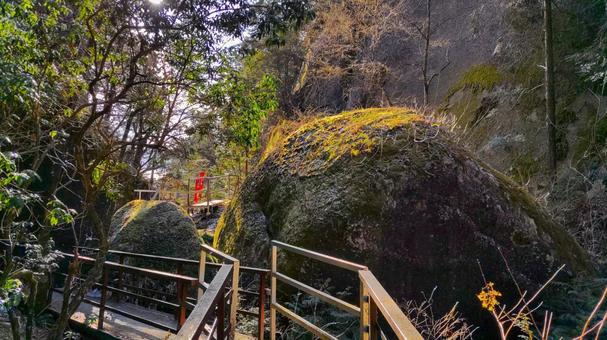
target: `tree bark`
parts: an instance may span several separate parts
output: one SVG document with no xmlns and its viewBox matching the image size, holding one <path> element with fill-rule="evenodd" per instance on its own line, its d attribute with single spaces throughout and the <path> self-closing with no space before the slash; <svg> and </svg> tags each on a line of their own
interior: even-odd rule
<svg viewBox="0 0 607 340">
<path fill-rule="evenodd" d="M 548 135 L 548 167 L 552 180 L 556 178 L 557 159 L 556 150 L 556 125 L 555 102 L 554 66 L 553 43 L 552 10 L 552 5 L 551 0 L 544 0 L 544 24 L 545 60 L 545 88 L 546 120 Z"/>
<path fill-rule="evenodd" d="M 11 328 L 11 335 L 12 333 L 13 340 L 19 340 L 21 339 L 20 332 L 20 322 L 16 311 L 11 309 L 12 310 L 8 310 L 8 314 Z"/>
<path fill-rule="evenodd" d="M 426 0 L 426 14 L 425 39 L 424 53 L 422 71 L 424 86 L 424 96 L 423 98 L 424 102 L 424 106 L 427 106 L 429 102 L 429 95 L 430 81 L 428 74 L 429 53 L 431 37 L 431 0 Z"/>
</svg>

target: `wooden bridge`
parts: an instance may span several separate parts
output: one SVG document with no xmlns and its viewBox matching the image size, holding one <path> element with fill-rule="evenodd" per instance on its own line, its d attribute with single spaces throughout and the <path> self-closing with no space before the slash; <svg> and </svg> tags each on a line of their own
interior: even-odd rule
<svg viewBox="0 0 607 340">
<path fill-rule="evenodd" d="M 162 186 L 155 189 L 136 189 L 134 192 L 138 199 L 155 200 L 163 200 L 172 201 L 184 207 L 190 214 L 199 211 L 205 211 L 209 213 L 218 207 L 224 205 L 228 201 L 239 184 L 239 180 L 238 176 L 232 175 L 221 175 L 219 176 L 208 176 L 204 177 L 204 189 L 198 192 L 191 186 L 192 179 L 188 179 L 185 187 L 169 188 Z M 194 199 L 195 195 L 199 195 L 198 201 Z"/>
<path fill-rule="evenodd" d="M 111 261 L 105 262 L 102 280 L 96 286 L 99 290 L 99 294 L 86 297 L 77 312 L 72 317 L 72 322 L 88 328 L 96 333 L 121 339 L 244 339 L 251 338 L 264 339 L 267 335 L 272 340 L 281 338 L 279 330 L 285 323 L 293 322 L 320 339 L 338 339 L 335 335 L 290 310 L 285 303 L 278 300 L 277 289 L 279 283 L 296 289 L 350 314 L 360 321 L 360 339 L 423 339 L 418 332 L 367 267 L 276 241 L 272 241 L 270 269 L 255 268 L 240 266 L 240 261 L 207 245 L 202 247 L 199 261 L 177 258 L 111 251 L 108 256 Z M 350 303 L 289 277 L 278 271 L 278 251 L 292 252 L 309 259 L 345 269 L 358 276 L 360 283 L 360 296 L 356 304 Z M 247 335 L 237 332 L 237 324 L 245 318 L 253 319 L 256 324 L 255 331 Z M 56 286 L 54 290 L 52 309 L 59 310 L 62 298 L 62 287 Z M 78 255 L 80 262 L 85 266 L 94 263 L 93 257 Z M 80 252 L 94 254 L 96 249 L 79 247 Z M 66 262 L 56 275 L 65 279 Z M 267 307 L 269 307 L 269 327 L 265 324 Z M 65 259 L 70 260 L 74 255 L 64 253 Z"/>
</svg>

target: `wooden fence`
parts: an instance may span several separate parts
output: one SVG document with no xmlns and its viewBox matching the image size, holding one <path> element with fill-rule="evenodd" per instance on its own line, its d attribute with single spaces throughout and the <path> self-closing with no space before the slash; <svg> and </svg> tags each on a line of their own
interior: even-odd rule
<svg viewBox="0 0 607 340">
<path fill-rule="evenodd" d="M 110 250 L 108 256 L 116 258 L 120 266 L 116 267 L 114 262 L 107 262 L 117 275 L 117 285 L 106 284 L 106 289 L 113 292 L 113 296 L 120 300 L 121 296 L 128 296 L 157 304 L 165 307 L 174 309 L 180 328 L 171 328 L 145 320 L 143 322 L 159 328 L 177 332 L 185 322 L 187 312 L 195 309 L 200 299 L 214 281 L 210 283 L 205 282 L 205 277 L 216 277 L 222 269 L 224 274 L 226 264 L 232 266 L 232 275 L 237 274 L 236 284 L 237 292 L 232 299 L 254 297 L 256 301 L 257 313 L 238 308 L 237 299 L 233 303 L 235 314 L 231 315 L 231 325 L 235 325 L 236 315 L 256 319 L 258 326 L 256 335 L 260 340 L 264 338 L 266 298 L 266 285 L 270 271 L 265 269 L 240 266 L 237 260 L 204 244 L 201 253 L 200 260 L 196 260 Z M 166 279 L 172 278 L 171 274 L 181 277 L 182 276 L 195 281 L 193 286 L 197 288 L 196 293 L 188 290 L 182 293 L 183 287 L 191 287 L 192 284 L 178 284 L 176 296 L 163 291 L 146 289 L 125 283 L 123 279 L 123 273 L 134 272 L 130 269 L 125 271 L 121 266 L 149 271 L 168 274 L 162 277 Z M 153 262 L 174 268 L 175 273 L 168 273 L 157 270 L 134 267 L 124 265 L 130 259 L 135 259 Z M 243 286 L 239 288 L 240 278 L 242 274 L 254 276 L 254 282 L 258 287 L 257 291 L 252 291 Z M 77 247 L 79 251 L 95 254 L 99 249 L 84 247 Z M 118 311 L 119 314 L 141 321 L 138 316 Z M 133 290 L 150 295 L 161 297 L 163 300 L 136 293 Z M 207 260 L 210 255 L 222 263 L 215 263 Z M 191 272 L 198 272 L 197 279 L 186 275 Z M 86 300 L 94 305 L 99 306 L 98 302 Z M 70 258 L 74 256 L 70 254 L 63 254 Z M 102 288 L 102 282 L 96 286 Z M 232 287 L 227 291 L 231 294 Z M 65 277 L 63 273 L 56 274 Z M 220 288 L 215 287 L 213 292 Z M 215 276 L 209 275 L 214 272 Z M 86 258 L 95 261 L 90 257 Z"/>
<path fill-rule="evenodd" d="M 409 320 L 367 267 L 354 263 L 276 241 L 271 242 L 271 293 L 270 316 L 270 339 L 275 340 L 277 332 L 277 312 L 294 322 L 320 339 L 337 339 L 337 337 L 331 334 L 292 311 L 277 301 L 277 281 L 293 287 L 340 309 L 360 318 L 360 339 L 366 340 L 391 338 L 395 337 L 401 340 L 423 340 L 421 336 Z M 360 305 L 356 306 L 305 284 L 278 272 L 278 249 L 298 254 L 305 257 L 357 273 L 360 281 Z M 388 325 L 388 329 L 382 328 L 380 320 L 385 320 Z"/>
<path fill-rule="evenodd" d="M 219 176 L 208 176 L 204 177 L 204 189 L 198 193 L 200 196 L 198 202 L 194 202 L 195 189 L 192 185 L 192 180 L 188 179 L 185 187 L 171 188 L 167 188 L 162 186 L 156 189 L 136 189 L 134 192 L 138 199 L 155 200 L 166 200 L 176 202 L 190 209 L 200 208 L 210 210 L 214 206 L 228 199 L 232 196 L 239 184 L 239 177 L 234 175 L 223 175 Z"/>
</svg>

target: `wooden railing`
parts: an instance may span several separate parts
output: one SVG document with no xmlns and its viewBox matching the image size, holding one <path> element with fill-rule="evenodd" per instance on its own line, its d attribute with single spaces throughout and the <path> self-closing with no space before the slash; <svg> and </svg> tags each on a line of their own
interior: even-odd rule
<svg viewBox="0 0 607 340">
<path fill-rule="evenodd" d="M 204 287 L 209 285 L 203 279 L 210 270 L 218 271 L 224 266 L 220 263 L 209 262 L 205 260 L 210 255 L 223 259 L 222 255 L 231 262 L 236 260 L 210 247 L 205 245 L 202 250 L 201 255 L 201 259 L 205 258 L 204 266 L 201 266 L 201 261 L 188 259 L 144 254 L 112 250 L 107 251 L 110 257 L 118 258 L 118 264 L 124 264 L 126 260 L 130 258 L 156 262 L 160 264 L 173 266 L 175 273 L 180 275 L 194 271 L 198 272 L 199 277 L 198 282 L 203 282 L 203 293 Z M 236 310 L 237 314 L 247 317 L 251 317 L 257 320 L 257 334 L 258 339 L 263 340 L 264 336 L 265 322 L 266 290 L 266 283 L 269 277 L 270 270 L 243 266 L 239 266 L 239 273 L 241 277 L 244 274 L 252 275 L 257 286 L 257 291 L 253 291 L 249 290 L 245 287 L 238 287 L 238 294 L 243 298 L 247 299 L 252 298 L 257 299 L 256 304 L 257 312 L 253 312 L 241 309 Z M 198 298 L 187 296 L 187 309 L 190 310 L 195 308 Z M 76 247 L 82 252 L 87 251 L 95 254 L 99 249 L 87 247 Z M 150 294 L 157 294 L 167 298 L 175 298 L 175 296 L 157 291 L 151 291 Z M 123 282 L 122 273 L 118 272 L 118 287 L 121 288 L 127 285 Z M 130 289 L 141 290 L 142 288 L 129 286 Z M 244 282 L 239 277 L 238 282 Z"/>
<path fill-rule="evenodd" d="M 103 329 L 105 311 L 108 310 L 146 324 L 162 329 L 170 331 L 178 331 L 185 322 L 187 310 L 187 297 L 189 288 L 195 287 L 198 281 L 197 277 L 192 277 L 150 269 L 136 267 L 108 261 L 106 261 L 103 268 L 102 281 L 94 285 L 100 288 L 101 296 L 99 301 L 92 300 L 88 298 L 82 300 L 99 308 L 98 323 L 98 329 Z M 120 275 L 124 273 L 128 273 L 142 277 L 146 277 L 171 282 L 175 282 L 177 287 L 177 299 L 173 302 L 156 298 L 152 296 L 148 296 L 124 289 L 119 281 L 118 286 L 113 286 L 108 279 L 113 271 Z M 177 319 L 177 327 L 173 327 L 169 325 L 153 321 L 141 316 L 107 305 L 107 294 L 109 291 L 120 296 L 127 296 L 175 310 L 175 315 Z M 91 265 L 95 263 L 95 259 L 90 257 L 78 255 L 78 259 L 81 264 L 87 264 Z M 73 259 L 76 255 L 65 253 L 60 254 L 67 258 Z M 68 274 L 58 272 L 54 274 L 65 278 Z M 54 290 L 63 293 L 62 287 L 53 287 Z M 78 281 L 84 280 L 80 277 L 76 277 L 75 280 Z M 154 291 L 157 294 L 163 294 L 162 292 Z"/>
<path fill-rule="evenodd" d="M 198 339 L 206 333 L 206 339 L 233 339 L 235 334 L 236 318 L 239 301 L 238 289 L 240 264 L 238 260 L 209 246 L 204 245 L 201 251 L 199 267 L 198 301 L 193 311 L 180 331 L 168 339 L 183 340 Z M 218 271 L 210 283 L 205 282 L 207 261 L 210 256 L 221 261 Z M 208 331 L 206 329 L 211 319 L 213 320 Z"/>
<path fill-rule="evenodd" d="M 225 310 L 226 300 L 235 295 L 232 289 L 226 295 L 226 290 L 228 290 L 230 278 L 233 278 L 234 271 L 234 266 L 230 264 L 223 264 L 209 285 L 208 283 L 205 293 L 201 297 L 184 325 L 177 334 L 169 337 L 170 340 L 187 340 L 200 339 L 206 332 L 206 339 L 222 339 L 233 338 L 233 333 L 230 328 L 230 324 L 225 328 L 225 318 L 226 314 Z M 208 332 L 206 329 L 211 317 L 213 321 Z M 230 308 L 230 316 L 233 308 Z"/>
<path fill-rule="evenodd" d="M 270 326 L 270 339 L 275 340 L 277 333 L 277 312 L 294 322 L 320 339 L 336 339 L 337 337 L 290 310 L 277 300 L 277 287 L 278 281 L 319 299 L 360 319 L 360 338 L 365 340 L 390 339 L 407 339 L 420 340 L 422 337 L 375 277 L 365 266 L 276 241 L 271 242 L 271 270 L 246 267 L 241 267 L 238 260 L 209 246 L 202 246 L 200 261 L 117 251 L 109 251 L 109 256 L 118 256 L 120 263 L 105 261 L 102 282 L 96 285 L 102 289 L 100 301 L 84 300 L 99 307 L 98 329 L 103 329 L 104 313 L 108 310 L 162 329 L 179 332 L 169 338 L 173 340 L 196 339 L 200 337 L 211 339 L 233 339 L 238 314 L 258 318 L 258 339 L 264 339 L 265 301 L 266 292 L 265 283 L 267 276 L 271 273 Z M 357 273 L 360 284 L 360 294 L 357 304 L 345 301 L 290 277 L 278 271 L 278 250 L 286 251 Z M 178 324 L 177 328 L 154 322 L 107 305 L 107 294 L 109 290 L 117 297 L 126 296 L 174 309 Z M 127 289 L 143 289 L 127 285 L 121 280 L 124 273 L 177 282 L 176 301 L 167 301 L 170 294 L 151 290 L 150 294 L 164 294 L 165 300 L 133 292 Z M 124 263 L 127 258 L 159 261 L 163 264 L 175 265 L 176 273 L 169 273 L 153 269 L 134 267 Z M 258 313 L 239 309 L 239 295 L 257 297 Z M 251 291 L 239 286 L 241 282 L 240 274 L 246 272 L 258 278 L 257 291 Z M 195 265 L 198 270 L 198 279 L 182 274 L 195 271 L 184 269 L 185 265 Z M 94 264 L 95 258 L 78 255 L 82 264 Z M 117 286 L 113 286 L 108 279 L 111 272 L 118 274 Z M 196 298 L 188 296 L 189 287 L 198 287 Z M 79 247 L 80 251 L 97 252 L 94 248 Z M 186 319 L 188 308 L 193 310 Z M 73 254 L 62 254 L 73 259 Z M 213 278 L 207 284 L 206 277 Z"/>
<path fill-rule="evenodd" d="M 204 179 L 204 187 L 198 206 L 193 202 L 194 192 L 191 179 L 188 179 L 185 187 L 169 188 L 161 187 L 157 189 L 136 189 L 134 192 L 138 199 L 157 200 L 168 200 L 178 202 L 187 207 L 191 207 L 202 206 L 209 210 L 211 210 L 212 202 L 217 199 L 226 199 L 232 196 L 239 184 L 239 177 L 235 175 L 222 175 L 220 176 L 206 176 Z"/>
<path fill-rule="evenodd" d="M 320 339 L 337 339 L 337 337 L 331 334 L 292 311 L 277 301 L 277 281 L 295 288 L 353 315 L 360 318 L 360 338 L 364 340 L 395 337 L 401 340 L 422 340 L 422 337 L 409 320 L 367 267 L 354 263 L 301 248 L 276 241 L 271 242 L 271 293 L 270 316 L 270 339 L 275 340 L 277 332 L 277 312 L 294 322 Z M 319 290 L 278 272 L 278 249 L 298 254 L 311 259 L 358 273 L 360 281 L 360 293 L 359 306 L 354 305 Z M 390 329 L 382 329 L 380 320 L 384 319 L 388 325 Z"/>
</svg>

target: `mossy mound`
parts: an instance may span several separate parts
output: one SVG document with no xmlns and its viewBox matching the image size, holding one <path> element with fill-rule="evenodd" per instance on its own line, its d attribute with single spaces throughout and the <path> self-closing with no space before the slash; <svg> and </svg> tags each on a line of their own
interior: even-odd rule
<svg viewBox="0 0 607 340">
<path fill-rule="evenodd" d="M 569 275 L 594 271 L 587 255 L 572 238 L 541 209 L 529 195 L 504 176 L 475 159 L 466 151 L 453 143 L 446 132 L 408 108 L 358 110 L 305 122 L 281 132 L 282 138 L 274 137 L 256 170 L 250 174 L 220 220 L 215 236 L 214 245 L 236 256 L 249 265 L 267 265 L 269 241 L 274 239 L 368 265 L 396 299 L 419 298 L 422 291 L 428 293 L 438 285 L 437 308 L 444 311 L 458 301 L 465 314 L 474 320 L 482 312 L 475 295 L 484 284 L 479 263 L 487 280 L 493 281 L 504 294 L 504 302 L 517 296 L 502 253 L 519 285 L 532 289 L 543 283 L 561 264 L 566 264 Z M 294 257 L 280 270 L 310 283 L 317 271 L 316 262 Z M 340 278 L 332 284 L 356 286 L 355 281 Z"/>
<path fill-rule="evenodd" d="M 121 207 L 112 218 L 110 229 L 110 238 L 111 242 L 110 249 L 137 253 L 194 259 L 199 258 L 200 242 L 195 225 L 191 219 L 184 210 L 172 202 L 160 201 L 154 201 L 134 200 Z"/>
</svg>

